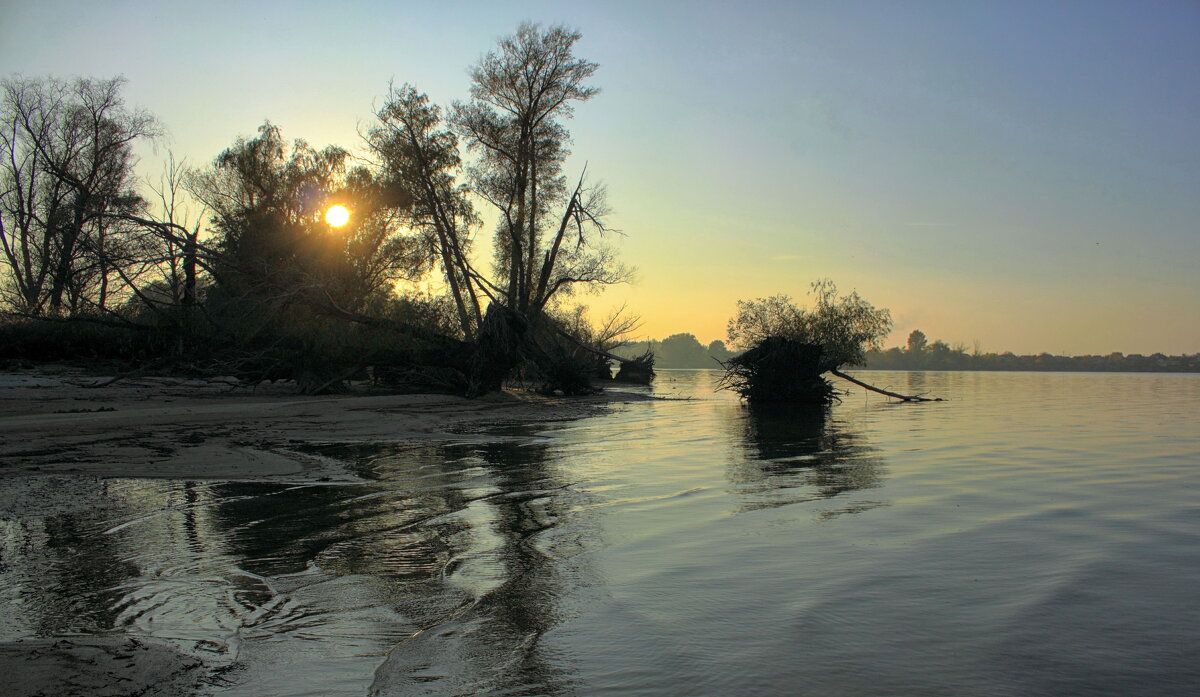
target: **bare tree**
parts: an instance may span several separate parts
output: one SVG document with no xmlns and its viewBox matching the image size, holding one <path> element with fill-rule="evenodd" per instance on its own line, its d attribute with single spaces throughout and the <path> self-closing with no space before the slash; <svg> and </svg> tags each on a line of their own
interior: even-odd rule
<svg viewBox="0 0 1200 697">
<path fill-rule="evenodd" d="M 588 308 L 584 304 L 568 308 L 559 308 L 551 312 L 554 319 L 564 333 L 577 340 L 588 349 L 601 356 L 620 361 L 627 360 L 621 357 L 613 356 L 612 352 L 631 343 L 634 333 L 640 328 L 642 321 L 640 316 L 629 314 L 625 305 L 616 308 L 598 322 L 594 323 L 589 316 Z"/>
<path fill-rule="evenodd" d="M 43 307 L 54 255 L 54 228 L 49 221 L 61 219 L 66 208 L 67 186 L 52 174 L 46 157 L 31 141 L 29 130 L 42 131 L 33 127 L 36 113 L 50 107 L 40 104 L 46 97 L 35 83 L 5 79 L 0 85 L 3 90 L 3 101 L 0 105 L 0 115 L 3 119 L 3 130 L 0 134 L 3 159 L 0 171 L 0 237 L 7 267 L 4 289 L 6 303 L 23 313 L 38 314 Z"/>
<path fill-rule="evenodd" d="M 0 224 L 9 301 L 23 312 L 65 314 L 89 307 L 105 308 L 114 294 L 111 285 L 121 259 L 129 249 L 128 228 L 113 218 L 113 212 L 136 213 L 145 204 L 133 189 L 134 141 L 159 135 L 158 123 L 149 113 L 128 108 L 120 94 L 124 78 L 98 80 L 81 78 L 73 80 L 12 78 L 3 81 L 0 108 Z"/>
<path fill-rule="evenodd" d="M 197 298 L 199 238 L 206 208 L 201 205 L 197 211 L 197 202 L 190 201 L 185 186 L 188 169 L 185 161 L 176 161 L 173 152 L 169 157 L 158 182 L 150 182 L 149 187 L 155 193 L 162 221 L 167 225 L 166 230 L 160 230 L 157 236 L 163 253 L 158 259 L 160 271 L 170 291 L 170 297 L 188 313 L 196 303 Z"/>
</svg>

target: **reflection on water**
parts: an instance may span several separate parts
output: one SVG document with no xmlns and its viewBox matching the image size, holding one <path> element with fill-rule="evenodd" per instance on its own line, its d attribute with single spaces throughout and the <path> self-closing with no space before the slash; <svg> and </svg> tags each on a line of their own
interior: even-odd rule
<svg viewBox="0 0 1200 697">
<path fill-rule="evenodd" d="M 106 481 L 87 509 L 0 521 L 0 638 L 123 633 L 166 640 L 220 670 L 209 691 L 243 695 L 447 695 L 910 694 L 937 695 L 1182 694 L 1200 681 L 1200 516 L 1193 497 L 1200 480 L 1200 380 L 1189 376 L 983 375 L 897 372 L 872 377 L 907 392 L 935 391 L 953 402 L 896 406 L 856 395 L 829 410 L 751 409 L 712 389 L 716 375 L 705 371 L 665 371 L 654 391 L 680 400 L 631 403 L 586 421 L 449 442 L 331 444 L 312 447 L 349 463 L 367 483 L 287 485 L 256 482 Z"/>
<path fill-rule="evenodd" d="M 553 564 L 584 549 L 583 528 L 567 537 L 550 533 L 560 518 L 581 506 L 580 497 L 546 464 L 548 447 L 544 440 L 518 443 L 363 445 L 321 448 L 325 454 L 347 458 L 376 481 L 363 486 L 325 485 L 289 486 L 252 482 L 203 483 L 131 480 L 108 482 L 102 508 L 32 521 L 4 521 L 5 637 L 122 632 L 170 640 L 220 666 L 241 658 L 241 669 L 230 674 L 249 694 L 362 693 L 371 684 L 373 670 L 393 646 L 464 621 L 473 623 L 458 658 L 479 663 L 469 674 L 504 676 L 521 684 L 549 684 L 537 654 L 537 637 L 555 622 L 556 583 L 567 570 Z M 505 647 L 503 657 L 489 657 L 493 646 Z M 284 663 L 292 679 L 273 674 Z"/>
<path fill-rule="evenodd" d="M 832 418 L 829 409 L 825 407 L 770 405 L 744 407 L 741 420 L 733 422 L 744 428 L 743 457 L 731 458 L 728 477 L 744 500 L 742 510 L 746 511 L 834 497 L 843 493 L 879 486 L 883 475 L 882 463 L 860 434 L 849 429 L 845 423 Z M 879 502 L 860 502 L 839 511 L 827 510 L 824 515 L 866 510 L 883 504 Z"/>
</svg>

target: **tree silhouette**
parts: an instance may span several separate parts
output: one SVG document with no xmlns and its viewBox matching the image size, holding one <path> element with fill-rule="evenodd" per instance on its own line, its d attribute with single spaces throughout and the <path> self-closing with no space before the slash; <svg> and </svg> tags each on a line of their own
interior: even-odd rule
<svg viewBox="0 0 1200 697">
<path fill-rule="evenodd" d="M 175 360 L 194 342 L 225 374 L 246 375 L 238 365 L 280 363 L 279 348 L 286 345 L 290 361 L 329 371 L 361 368 L 363 360 L 382 360 L 387 368 L 472 395 L 497 389 L 512 376 L 570 393 L 591 390 L 586 377 L 604 374 L 613 347 L 636 320 L 615 318 L 601 328 L 586 327 L 565 303 L 576 290 L 624 281 L 629 275 L 608 246 L 604 190 L 580 174 L 571 186 L 565 173 L 570 135 L 564 124 L 576 106 L 599 93 L 590 81 L 598 65 L 573 55 L 579 32 L 525 23 L 472 66 L 470 98 L 444 112 L 411 86 L 392 87 L 364 136 L 371 158 L 360 158 L 339 147 L 314 148 L 301 140 L 288 141 L 269 121 L 252 137 L 240 137 L 205 167 L 186 171 L 172 164 L 157 192 L 159 211 L 133 193 L 131 142 L 158 132 L 152 117 L 125 108 L 119 94 L 123 81 L 5 80 L 0 188 L 0 236 L 5 257 L 0 299 L 27 314 L 72 314 L 81 308 L 108 308 L 118 321 L 172 347 Z M 500 220 L 490 241 L 495 259 L 491 269 L 478 269 L 476 199 L 495 209 Z M 445 295 L 400 295 L 396 284 L 421 280 L 439 270 Z M 205 227 L 183 215 L 175 197 L 185 189 L 204 210 Z M 350 211 L 349 220 L 332 227 L 323 214 L 335 203 Z M 349 340 L 373 331 L 371 350 Z M 335 330 L 334 320 L 355 322 Z"/>
<path fill-rule="evenodd" d="M 876 309 L 854 292 L 839 298 L 834 282 L 828 280 L 813 282 L 814 308 L 801 310 L 786 295 L 738 302 L 738 314 L 729 322 L 728 333 L 731 341 L 748 350 L 726 362 L 722 387 L 735 391 L 751 402 L 794 402 L 824 404 L 835 399 L 832 388 L 822 375 L 827 372 L 870 390 L 907 401 L 929 401 L 924 398 L 897 394 L 881 390 L 840 372 L 842 366 L 864 365 L 868 350 L 878 350 L 893 324 L 887 309 Z"/>
<path fill-rule="evenodd" d="M 439 108 L 409 85 L 391 88 L 385 104 L 376 112 L 380 123 L 369 130 L 366 140 L 381 164 L 381 178 L 387 186 L 400 189 L 413 198 L 409 221 L 413 228 L 423 232 L 436 247 L 443 274 L 454 301 L 463 335 L 470 338 L 483 320 L 477 283 L 484 284 L 483 292 L 489 294 L 490 283 L 475 271 L 468 260 L 471 242 L 471 225 L 476 221 L 466 188 L 456 182 L 461 166 L 457 137 L 443 122 Z"/>
<path fill-rule="evenodd" d="M 608 231 L 602 219 L 606 212 L 604 188 L 586 186 L 583 177 L 570 189 L 562 172 L 568 152 L 569 133 L 560 121 L 571 116 L 575 103 L 589 100 L 600 91 L 586 83 L 598 68 L 597 64 L 574 56 L 573 47 L 582 35 L 560 26 L 542 29 L 538 24 L 522 23 L 515 34 L 500 40 L 498 50 L 488 53 L 471 70 L 471 101 L 454 105 L 452 122 L 476 159 L 469 171 L 474 192 L 498 210 L 501 218 L 493 246 L 498 283 L 506 307 L 524 316 L 536 317 L 557 294 L 576 284 L 612 284 L 626 279 L 627 271 L 613 260 L 612 252 L 591 237 Z"/>
<path fill-rule="evenodd" d="M 748 349 L 771 337 L 780 337 L 796 343 L 820 346 L 819 372 L 825 372 L 845 366 L 863 365 L 867 349 L 877 348 L 892 326 L 889 312 L 885 309 L 876 309 L 854 292 L 838 298 L 836 285 L 828 279 L 813 283 L 814 307 L 808 310 L 799 308 L 785 295 L 738 302 L 738 313 L 728 324 L 728 337 L 735 346 Z"/>
<path fill-rule="evenodd" d="M 278 127 L 265 122 L 254 139 L 239 138 L 234 145 L 222 152 L 208 169 L 194 171 L 189 178 L 189 190 L 213 212 L 212 225 L 219 254 L 212 270 L 223 290 L 244 301 L 275 309 L 298 300 L 352 312 L 360 311 L 374 294 L 390 291 L 392 281 L 416 278 L 429 267 L 430 250 L 423 239 L 403 235 L 407 209 L 411 204 L 407 191 L 381 182 L 365 167 L 348 167 L 349 153 L 333 145 L 318 151 L 301 140 L 286 144 Z M 348 225 L 335 231 L 324 222 L 324 210 L 334 204 L 347 204 L 355 211 Z"/>
<path fill-rule="evenodd" d="M 916 355 L 920 354 L 926 349 L 927 343 L 927 336 L 921 331 L 915 328 L 909 335 L 907 341 L 907 351 L 911 354 Z"/>
<path fill-rule="evenodd" d="M 113 293 L 110 284 L 134 245 L 125 226 L 111 214 L 139 212 L 145 203 L 133 189 L 133 142 L 158 135 L 158 122 L 147 112 L 127 108 L 121 94 L 124 78 L 59 80 L 10 78 L 0 82 L 0 232 L 7 277 L 8 300 L 20 311 L 29 314 L 73 314 L 90 308 L 106 309 Z"/>
</svg>

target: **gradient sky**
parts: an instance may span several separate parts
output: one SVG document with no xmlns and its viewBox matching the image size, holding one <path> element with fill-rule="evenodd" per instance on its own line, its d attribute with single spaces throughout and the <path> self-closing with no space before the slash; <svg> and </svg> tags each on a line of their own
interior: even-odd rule
<svg viewBox="0 0 1200 697">
<path fill-rule="evenodd" d="M 686 330 L 706 342 L 721 337 L 738 299 L 782 293 L 804 300 L 810 281 L 826 276 L 894 314 L 893 346 L 918 327 L 932 338 L 1018 353 L 1200 353 L 1200 1 L 999 2 L 406 2 L 0 2 L 0 74 L 126 76 L 128 101 L 156 113 L 171 133 L 170 149 L 200 165 L 269 118 L 290 138 L 355 147 L 390 79 L 412 83 L 441 104 L 468 96 L 467 68 L 523 20 L 566 24 L 584 33 L 576 53 L 599 63 L 600 96 L 576 110 L 572 173 L 583 166 L 607 183 L 624 261 L 639 268 L 638 282 L 590 300 L 597 314 L 622 301 L 644 318 L 643 333 L 655 338 Z M 156 154 L 146 153 L 144 170 L 157 171 Z"/>
</svg>

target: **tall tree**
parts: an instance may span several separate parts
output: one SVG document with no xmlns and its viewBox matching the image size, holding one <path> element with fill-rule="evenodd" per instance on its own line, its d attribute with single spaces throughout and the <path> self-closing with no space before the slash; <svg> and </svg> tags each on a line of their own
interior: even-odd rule
<svg viewBox="0 0 1200 697">
<path fill-rule="evenodd" d="M 452 123 L 477 158 L 470 172 L 473 191 L 500 211 L 501 217 L 493 246 L 499 285 L 507 307 L 525 316 L 537 316 L 557 294 L 576 284 L 611 284 L 628 276 L 606 247 L 595 243 L 590 234 L 606 232 L 603 217 L 606 212 L 603 187 L 587 187 L 582 176 L 574 187 L 568 187 L 562 169 L 568 153 L 569 133 L 561 122 L 572 115 L 575 103 L 589 100 L 600 91 L 587 83 L 599 65 L 574 56 L 574 46 L 582 34 L 559 26 L 543 29 L 538 24 L 522 23 L 514 35 L 501 39 L 497 50 L 488 53 L 471 70 L 471 101 L 454 105 Z"/>
<path fill-rule="evenodd" d="M 382 171 L 381 178 L 388 187 L 404 192 L 413 199 L 409 213 L 412 228 L 424 234 L 436 248 L 446 282 L 454 301 L 463 335 L 470 338 L 482 320 L 480 293 L 491 294 L 490 283 L 474 270 L 469 260 L 472 226 L 476 219 L 465 186 L 457 182 L 461 165 L 457 136 L 444 124 L 439 107 L 430 103 L 428 97 L 408 85 L 391 88 L 384 105 L 377 113 L 379 123 L 367 132 L 367 142 L 378 160 Z"/>
<path fill-rule="evenodd" d="M 160 131 L 156 119 L 146 112 L 128 108 L 121 94 L 124 78 L 67 80 L 11 78 L 0 83 L 3 92 L 0 110 L 0 239 L 7 271 L 8 299 L 23 312 L 63 314 L 91 306 L 105 307 L 110 298 L 109 278 L 118 271 L 130 248 L 126 227 L 112 215 L 139 211 L 144 203 L 133 189 L 134 143 L 139 139 L 155 137 Z"/>
<path fill-rule="evenodd" d="M 907 350 L 910 354 L 917 355 L 924 352 L 928 343 L 926 335 L 920 329 L 915 329 L 909 335 L 907 339 Z"/>
</svg>

